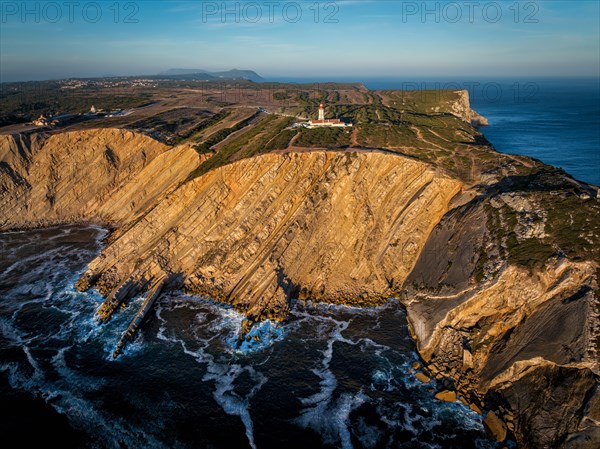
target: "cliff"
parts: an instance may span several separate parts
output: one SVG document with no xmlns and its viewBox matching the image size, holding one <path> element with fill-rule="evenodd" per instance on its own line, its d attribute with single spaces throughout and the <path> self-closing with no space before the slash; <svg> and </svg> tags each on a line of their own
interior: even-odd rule
<svg viewBox="0 0 600 449">
<path fill-rule="evenodd" d="M 598 283 L 599 201 L 574 186 L 565 176 L 547 169 L 534 175 L 485 187 L 485 194 L 451 210 L 434 229 L 405 285 L 403 296 L 409 320 L 421 354 L 433 375 L 451 384 L 469 404 L 493 410 L 502 420 L 496 422 L 495 431 L 500 440 L 509 431 L 515 434 L 522 448 L 595 448 L 600 440 L 598 389 L 600 328 L 599 321 L 600 302 Z"/>
<path fill-rule="evenodd" d="M 119 225 L 134 219 L 139 213 L 152 205 L 165 191 L 185 178 L 201 160 L 197 153 L 189 146 L 168 147 L 146 136 L 121 129 L 99 129 L 55 134 L 0 135 L 0 188 L 3 193 L 0 205 L 0 230 L 84 221 Z"/>
<path fill-rule="evenodd" d="M 471 108 L 469 93 L 467 90 L 460 90 L 455 92 L 458 98 L 450 103 L 448 108 L 445 109 L 453 114 L 462 118 L 473 126 L 476 127 L 488 126 L 489 124 L 488 120 Z"/>
<path fill-rule="evenodd" d="M 336 152 L 314 151 L 264 155 L 216 169 L 185 184 L 168 196 L 104 250 L 102 255 L 91 263 L 81 284 L 97 285 L 102 293 L 110 295 L 127 282 L 136 286 L 103 312 L 108 316 L 118 304 L 163 273 L 176 277 L 188 291 L 208 295 L 233 304 L 254 320 L 269 318 L 280 320 L 286 318 L 289 299 L 298 297 L 338 303 L 375 304 L 384 301 L 400 289 L 433 227 L 448 209 L 449 200 L 460 190 L 460 182 L 438 174 L 425 164 L 395 155 L 376 152 Z"/>
<path fill-rule="evenodd" d="M 147 298 L 116 351 L 115 357 L 136 332 L 161 290 L 180 288 L 233 304 L 249 317 L 244 330 L 260 319 L 285 320 L 291 298 L 368 306 L 398 295 L 406 306 L 410 326 L 429 373 L 457 391 L 461 400 L 486 411 L 486 424 L 500 442 L 512 434 L 523 448 L 597 448 L 600 441 L 600 403 L 598 392 L 600 206 L 596 188 L 576 181 L 561 171 L 524 157 L 497 154 L 470 124 L 482 124 L 463 91 L 451 92 L 442 100 L 427 94 L 388 92 L 367 93 L 368 104 L 338 108 L 355 122 L 351 136 L 336 130 L 292 130 L 289 117 L 258 113 L 250 119 L 232 114 L 215 115 L 197 126 L 201 140 L 170 147 L 136 132 L 115 129 L 0 136 L 0 230 L 70 222 L 99 222 L 117 227 L 101 254 L 90 265 L 76 286 L 83 291 L 94 286 L 107 298 L 97 314 L 105 322 L 128 298 L 148 292 Z"/>
</svg>

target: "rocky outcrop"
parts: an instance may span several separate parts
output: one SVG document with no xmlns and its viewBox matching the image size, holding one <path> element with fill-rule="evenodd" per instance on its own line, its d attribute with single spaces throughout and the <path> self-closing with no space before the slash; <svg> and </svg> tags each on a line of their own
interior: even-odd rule
<svg viewBox="0 0 600 449">
<path fill-rule="evenodd" d="M 232 303 L 254 320 L 270 318 L 280 320 L 287 316 L 289 298 L 304 298 L 335 303 L 370 304 L 381 303 L 401 289 L 432 229 L 448 209 L 448 202 L 462 188 L 459 182 L 438 174 L 425 164 L 402 157 L 381 152 L 339 152 L 313 151 L 266 155 L 242 161 L 216 169 L 181 186 L 114 241 L 92 262 L 79 285 L 84 288 L 94 285 L 110 297 L 99 313 L 108 318 L 122 301 L 142 290 L 155 278 L 165 271 L 177 277 L 186 290 Z"/>
<path fill-rule="evenodd" d="M 160 196 L 187 177 L 200 161 L 198 154 L 189 146 L 169 147 L 143 135 L 120 129 L 97 129 L 87 131 L 69 132 L 50 135 L 35 134 L 25 135 L 0 135 L 0 191 L 3 192 L 0 204 L 0 230 L 73 222 L 91 221 L 118 225 L 131 221 L 142 211 L 150 207 Z"/>
<path fill-rule="evenodd" d="M 494 414 L 486 420 L 488 429 L 501 442 L 511 433 L 524 448 L 594 448 L 599 444 L 598 346 L 598 261 L 581 249 L 578 258 L 567 258 L 568 248 L 575 244 L 576 233 L 563 240 L 551 237 L 559 226 L 539 199 L 546 195 L 538 190 L 557 188 L 539 184 L 532 192 L 512 191 L 508 185 L 490 195 L 479 196 L 451 210 L 434 229 L 406 283 L 403 295 L 409 321 L 421 354 L 436 378 L 452 383 L 465 402 L 478 405 Z M 595 201 L 574 192 L 568 195 L 559 189 L 552 193 L 554 207 L 561 207 L 561 197 L 572 198 L 567 204 L 584 210 L 576 213 L 573 209 L 564 210 L 573 232 L 578 215 L 597 214 Z M 541 242 L 554 242 L 548 257 Z M 594 238 L 595 230 L 589 226 L 585 233 Z"/>
<path fill-rule="evenodd" d="M 488 402 L 495 405 L 500 410 L 506 410 L 503 415 L 510 418 L 509 425 L 515 432 L 522 447 L 531 448 L 567 448 L 592 449 L 597 448 L 600 440 L 600 395 L 598 391 L 598 378 L 590 369 L 575 365 L 559 365 L 540 358 L 516 362 L 502 379 L 498 379 L 487 395 Z"/>
<path fill-rule="evenodd" d="M 471 108 L 469 93 L 466 89 L 453 92 L 458 96 L 456 100 L 450 103 L 450 112 L 468 122 L 476 128 L 489 125 L 488 119 L 484 117 Z"/>
<path fill-rule="evenodd" d="M 250 317 L 243 327 L 246 332 L 255 320 L 286 318 L 291 297 L 357 305 L 377 305 L 392 296 L 401 296 L 420 353 L 427 366 L 420 380 L 441 379 L 445 390 L 440 399 L 466 401 L 474 411 L 485 410 L 485 425 L 499 441 L 514 437 L 523 448 L 595 448 L 599 446 L 600 401 L 598 391 L 600 329 L 598 284 L 600 252 L 600 208 L 596 189 L 577 182 L 560 171 L 523 157 L 499 157 L 484 145 L 455 148 L 457 160 L 409 156 L 385 151 L 354 148 L 343 151 L 278 151 L 251 157 L 243 151 L 208 160 L 210 167 L 199 165 L 212 154 L 200 156 L 188 145 L 169 147 L 144 136 L 123 130 L 105 129 L 69 133 L 0 136 L 0 230 L 73 222 L 96 222 L 118 226 L 103 250 L 76 284 L 81 291 L 95 286 L 107 299 L 97 312 L 104 322 L 129 298 L 146 292 L 146 299 L 116 348 L 115 357 L 132 338 L 163 289 L 180 288 L 230 303 Z M 449 113 L 474 124 L 484 123 L 470 107 L 467 91 L 457 91 L 439 108 L 426 102 L 427 111 L 447 118 Z M 473 160 L 469 185 L 449 173 L 458 159 Z M 382 96 L 389 106 L 402 99 Z M 423 129 L 414 138 L 423 139 Z M 237 148 L 231 142 L 226 151 Z"/>
<path fill-rule="evenodd" d="M 127 329 L 123 334 L 113 354 L 113 358 L 117 358 L 123 351 L 128 342 L 134 339 L 140 327 L 152 309 L 155 301 L 161 293 L 162 289 L 167 282 L 167 278 L 164 276 L 159 277 L 150 288 L 141 308 L 139 310 L 130 323 Z"/>
</svg>

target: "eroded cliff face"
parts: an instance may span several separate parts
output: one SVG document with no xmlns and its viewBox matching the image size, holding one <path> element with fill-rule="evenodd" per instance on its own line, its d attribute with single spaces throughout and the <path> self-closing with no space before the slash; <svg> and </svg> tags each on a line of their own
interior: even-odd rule
<svg viewBox="0 0 600 449">
<path fill-rule="evenodd" d="M 465 402 L 494 411 L 494 433 L 500 440 L 506 437 L 507 431 L 513 432 L 523 448 L 596 448 L 600 440 L 598 379 L 599 367 L 598 351 L 599 333 L 598 261 L 595 257 L 597 230 L 593 224 L 580 228 L 579 215 L 597 215 L 597 200 L 575 191 L 565 192 L 566 186 L 546 186 L 552 192 L 523 191 L 506 188 L 475 199 L 450 211 L 432 232 L 408 280 L 403 294 L 409 320 L 421 354 L 433 375 L 450 383 L 457 389 Z M 571 209 L 560 212 L 547 210 L 539 199 L 552 194 L 554 207 L 559 208 L 565 203 L 584 209 L 581 213 Z M 551 213 L 564 215 L 572 233 L 563 239 L 556 237 L 557 220 Z M 587 236 L 577 254 L 566 248 L 575 246 L 578 234 Z"/>
<path fill-rule="evenodd" d="M 101 256 L 92 262 L 79 285 L 86 288 L 94 284 L 113 299 L 101 313 L 108 316 L 124 300 L 166 274 L 189 291 L 208 295 L 232 303 L 254 320 L 269 318 L 280 320 L 286 317 L 290 298 L 304 298 L 335 303 L 370 304 L 381 303 L 401 289 L 432 229 L 446 212 L 451 198 L 460 191 L 461 183 L 437 173 L 425 164 L 402 157 L 381 152 L 339 152 L 314 151 L 264 155 L 219 168 L 184 184 L 160 203 L 104 250 Z M 123 287 L 131 284 L 127 294 L 119 294 Z"/>
<path fill-rule="evenodd" d="M 21 135 L 0 135 L 0 188 L 3 193 L 0 205 L 0 229 L 8 229 L 46 225 L 67 222 L 91 221 L 119 225 L 134 219 L 139 212 L 147 208 L 174 185 L 184 179 L 199 162 L 199 156 L 192 148 L 185 146 L 171 148 L 143 135 L 120 129 L 97 129 L 88 131 L 68 132 L 46 136 L 41 134 Z"/>
<path fill-rule="evenodd" d="M 70 222 L 96 222 L 118 226 L 101 255 L 93 261 L 76 286 L 82 290 L 94 286 L 108 298 L 99 311 L 100 320 L 106 320 L 130 297 L 147 292 L 147 298 L 115 354 L 133 335 L 163 288 L 181 288 L 231 303 L 253 320 L 286 318 L 290 298 L 359 305 L 379 304 L 392 296 L 402 297 L 419 351 L 432 374 L 457 389 L 462 400 L 492 412 L 485 418 L 501 441 L 512 431 L 523 448 L 595 448 L 600 442 L 600 402 L 598 390 L 599 297 L 598 293 L 600 213 L 596 190 L 546 166 L 521 158 L 504 157 L 493 170 L 488 162 L 497 156 L 492 150 L 459 147 L 458 156 L 487 162 L 474 165 L 470 185 L 455 179 L 440 158 L 423 161 L 391 152 L 353 148 L 342 151 L 276 151 L 209 169 L 195 178 L 193 173 L 212 153 L 200 155 L 189 146 L 168 147 L 147 137 L 124 130 L 102 129 L 50 135 L 0 136 L 0 230 Z M 454 114 L 469 122 L 477 119 L 465 94 L 459 93 L 458 100 L 449 106 Z"/>
<path fill-rule="evenodd" d="M 596 301 L 591 288 L 595 285 L 595 267 L 591 262 L 574 263 L 564 260 L 551 261 L 543 270 L 532 272 L 509 265 L 495 280 L 476 292 L 460 299 L 433 296 L 415 299 L 408 307 L 413 327 L 417 333 L 421 353 L 434 373 L 451 377 L 469 401 L 469 391 L 476 391 L 488 408 L 500 408 L 499 414 L 508 424 L 508 428 L 529 441 L 531 447 L 561 447 L 566 437 L 581 439 L 582 446 L 585 439 L 583 435 L 597 425 L 597 409 L 586 411 L 597 391 L 594 373 L 599 372 L 594 327 L 597 320 L 595 313 Z M 433 306 L 439 314 L 435 303 L 442 304 L 448 300 L 454 302 L 453 307 L 439 321 L 431 320 L 423 322 L 424 317 L 431 318 L 425 311 Z M 531 377 L 543 379 L 536 387 L 537 395 L 522 385 Z M 565 391 L 568 381 L 579 387 Z M 560 426 L 546 426 L 551 422 L 561 422 Z M 541 410 L 545 411 L 546 418 L 538 417 Z M 473 397 L 476 404 L 481 405 L 478 399 Z"/>
<path fill-rule="evenodd" d="M 489 124 L 488 120 L 471 108 L 469 93 L 467 90 L 454 91 L 458 98 L 450 104 L 449 111 L 455 115 L 462 118 L 473 126 L 477 127 L 486 126 Z"/>
</svg>

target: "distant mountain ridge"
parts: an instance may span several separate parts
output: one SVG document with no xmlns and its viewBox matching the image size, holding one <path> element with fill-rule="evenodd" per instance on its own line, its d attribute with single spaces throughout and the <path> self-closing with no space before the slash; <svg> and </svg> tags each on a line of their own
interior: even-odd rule
<svg viewBox="0 0 600 449">
<path fill-rule="evenodd" d="M 165 76 L 181 78 L 205 79 L 209 80 L 220 79 L 242 79 L 257 82 L 261 82 L 265 80 L 253 70 L 242 70 L 234 69 L 226 71 L 214 72 L 201 69 L 189 69 L 175 68 L 159 73 L 158 76 Z"/>
</svg>

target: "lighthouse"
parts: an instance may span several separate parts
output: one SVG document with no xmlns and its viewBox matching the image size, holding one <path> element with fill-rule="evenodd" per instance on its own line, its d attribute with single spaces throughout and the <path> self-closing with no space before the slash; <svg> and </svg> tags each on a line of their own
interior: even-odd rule
<svg viewBox="0 0 600 449">
<path fill-rule="evenodd" d="M 296 124 L 294 125 L 302 126 L 307 128 L 326 127 L 352 127 L 352 123 L 346 123 L 337 118 L 333 119 L 325 119 L 325 115 L 324 104 L 320 103 L 319 107 L 318 120 L 310 120 L 306 123 Z"/>
</svg>

